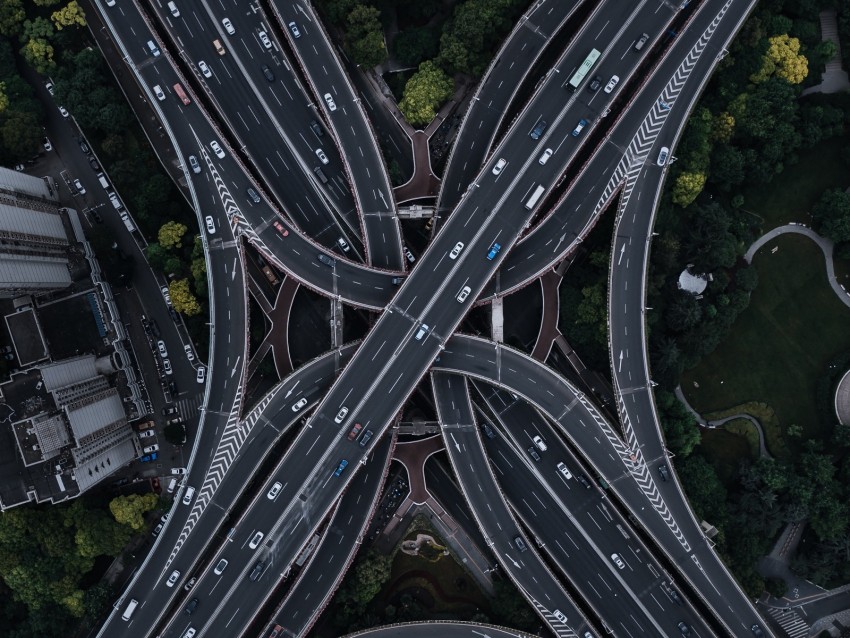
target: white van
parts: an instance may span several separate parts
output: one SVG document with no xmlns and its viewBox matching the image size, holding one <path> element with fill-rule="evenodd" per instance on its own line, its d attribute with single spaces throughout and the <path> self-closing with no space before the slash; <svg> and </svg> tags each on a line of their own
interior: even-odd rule
<svg viewBox="0 0 850 638">
<path fill-rule="evenodd" d="M 148 48 L 151 54 L 155 57 L 159 56 L 160 55 L 160 51 L 156 45 L 153 40 L 148 40 L 147 43 Z"/>
<path fill-rule="evenodd" d="M 172 494 L 175 490 L 177 483 L 177 479 L 175 478 L 171 478 L 168 485 L 167 490 L 167 494 Z"/>
<path fill-rule="evenodd" d="M 129 603 L 122 616 L 123 621 L 129 621 L 136 609 L 139 603 L 137 599 L 131 599 Z"/>
<path fill-rule="evenodd" d="M 430 327 L 426 324 L 422 324 L 416 334 L 415 337 L 416 340 L 422 340 L 422 339 L 427 333 Z"/>
<path fill-rule="evenodd" d="M 120 200 L 114 192 L 108 192 L 109 198 L 114 208 L 117 210 L 121 209 L 122 207 Z"/>
<path fill-rule="evenodd" d="M 109 187 L 109 183 L 104 174 L 102 173 L 97 173 L 97 178 L 101 185 L 104 189 L 108 189 Z"/>
<path fill-rule="evenodd" d="M 173 17 L 180 17 L 180 12 L 176 5 L 174 1 L 169 1 L 167 5 Z"/>
<path fill-rule="evenodd" d="M 195 494 L 195 487 L 188 486 L 185 493 L 182 501 L 184 505 L 190 505 L 192 501 Z"/>
</svg>

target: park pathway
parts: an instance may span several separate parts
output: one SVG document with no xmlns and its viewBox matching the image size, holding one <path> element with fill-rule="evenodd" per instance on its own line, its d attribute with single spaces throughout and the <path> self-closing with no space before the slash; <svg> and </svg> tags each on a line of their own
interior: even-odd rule
<svg viewBox="0 0 850 638">
<path fill-rule="evenodd" d="M 815 86 L 805 89 L 802 94 L 805 95 L 818 92 L 825 93 L 834 93 L 850 89 L 850 83 L 847 72 L 843 70 L 841 59 L 841 48 L 838 36 L 837 17 L 835 9 L 823 10 L 819 15 L 822 37 L 823 41 L 832 40 L 836 46 L 836 53 L 831 60 L 826 63 L 821 83 Z"/>
</svg>

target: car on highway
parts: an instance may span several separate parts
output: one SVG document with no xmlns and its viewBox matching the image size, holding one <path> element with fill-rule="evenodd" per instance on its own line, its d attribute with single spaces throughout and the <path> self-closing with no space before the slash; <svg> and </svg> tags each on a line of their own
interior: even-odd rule
<svg viewBox="0 0 850 638">
<path fill-rule="evenodd" d="M 414 263 L 416 259 L 412 252 L 405 246 L 403 246 L 402 251 L 405 257 L 410 264 Z"/>
<path fill-rule="evenodd" d="M 210 146 L 213 151 L 218 158 L 222 160 L 225 156 L 225 153 L 218 141 L 214 140 L 210 142 Z"/>
<path fill-rule="evenodd" d="M 347 415 L 349 411 L 348 407 L 342 406 L 335 417 L 334 422 L 340 425 Z"/>
<path fill-rule="evenodd" d="M 363 427 L 361 423 L 355 423 L 354 427 L 350 431 L 347 437 L 349 441 L 350 440 L 355 440 L 360 433 Z"/>
<path fill-rule="evenodd" d="M 415 340 L 422 340 L 424 336 L 428 333 L 430 327 L 426 324 L 422 324 L 419 328 L 415 336 Z"/>
<path fill-rule="evenodd" d="M 619 555 L 619 554 L 615 553 L 611 555 L 611 559 L 615 564 L 621 570 L 625 568 L 625 564 Z"/>
<path fill-rule="evenodd" d="M 183 587 L 184 591 L 188 591 L 192 589 L 197 581 L 197 577 L 192 577 Z"/>
<path fill-rule="evenodd" d="M 307 405 L 308 400 L 306 398 L 302 398 L 292 406 L 292 411 L 295 412 L 299 411 L 302 408 Z"/>
<path fill-rule="evenodd" d="M 155 95 L 159 101 L 163 101 L 166 99 L 166 95 L 162 89 L 160 85 L 155 85 L 153 88 Z"/>
<path fill-rule="evenodd" d="M 588 122 L 585 118 L 581 118 L 578 123 L 571 133 L 572 137 L 578 137 L 581 133 L 583 129 L 587 126 Z"/>
<path fill-rule="evenodd" d="M 350 246 L 347 241 L 343 237 L 339 237 L 337 240 L 337 244 L 341 250 L 345 253 L 348 253 L 350 250 Z"/>
<path fill-rule="evenodd" d="M 757 638 L 761 638 L 765 635 L 759 624 L 753 624 L 751 627 L 751 631 Z"/>
<path fill-rule="evenodd" d="M 552 613 L 559 622 L 563 623 L 567 623 L 568 619 L 566 615 L 558 609 L 555 609 Z"/>
<path fill-rule="evenodd" d="M 342 459 L 336 469 L 334 473 L 334 476 L 339 477 L 344 471 L 348 465 L 348 461 L 346 459 Z"/>
<path fill-rule="evenodd" d="M 669 479 L 669 470 L 666 464 L 662 464 L 657 467 L 658 473 L 664 482 L 667 482 Z"/>
<path fill-rule="evenodd" d="M 195 155 L 189 155 L 189 163 L 192 170 L 195 174 L 201 174 L 201 167 Z"/>
<path fill-rule="evenodd" d="M 190 626 L 181 637 L 182 638 L 194 638 L 197 632 L 196 628 Z"/>
<path fill-rule="evenodd" d="M 297 39 L 301 37 L 301 35 L 297 25 L 294 21 L 288 23 L 288 26 L 293 35 L 294 38 Z"/>
<path fill-rule="evenodd" d="M 613 75 L 609 80 L 604 88 L 604 93 L 610 94 L 617 85 L 620 79 L 618 75 Z"/>
<path fill-rule="evenodd" d="M 209 234 L 213 235 L 216 231 L 216 228 L 214 220 L 212 216 L 205 216 L 205 222 L 206 228 Z"/>
<path fill-rule="evenodd" d="M 199 600 L 196 596 L 195 598 L 191 599 L 184 609 L 184 613 L 187 615 L 191 615 L 195 611 L 199 604 Z"/>
<path fill-rule="evenodd" d="M 583 474 L 578 474 L 576 478 L 586 489 L 590 489 L 593 487 L 592 486 L 586 475 L 582 473 Z"/>
<path fill-rule="evenodd" d="M 229 18 L 226 17 L 222 19 L 222 23 L 225 29 L 230 36 L 235 35 L 235 29 L 232 23 Z"/>
<path fill-rule="evenodd" d="M 212 78 L 212 73 L 209 67 L 205 61 L 202 60 L 198 62 L 198 66 L 201 71 L 202 75 L 207 78 Z"/>
<path fill-rule="evenodd" d="M 453 260 L 457 258 L 464 247 L 465 244 L 462 242 L 457 242 L 453 248 L 450 252 L 449 257 Z"/>
<path fill-rule="evenodd" d="M 546 451 L 547 447 L 544 441 L 538 434 L 533 437 L 533 442 L 536 447 L 541 451 Z"/>
<path fill-rule="evenodd" d="M 195 358 L 195 356 L 192 350 L 192 346 L 189 344 L 184 344 L 184 351 L 186 355 L 188 361 L 192 362 Z"/>
<path fill-rule="evenodd" d="M 273 225 L 278 232 L 284 237 L 288 236 L 288 231 L 279 221 L 275 221 L 274 220 Z"/>
<path fill-rule="evenodd" d="M 68 118 L 69 117 L 69 113 L 65 107 L 60 105 L 58 108 L 60 112 L 64 118 Z"/>
<path fill-rule="evenodd" d="M 322 253 L 317 254 L 317 259 L 322 263 L 330 267 L 335 267 L 335 260 L 332 258 Z"/>
<path fill-rule="evenodd" d="M 362 436 L 359 443 L 359 447 L 365 447 L 373 436 L 373 430 L 366 430 Z"/>
<path fill-rule="evenodd" d="M 264 537 L 264 533 L 257 531 L 254 535 L 249 543 L 249 549 L 255 549 L 259 546 L 262 541 Z"/>
<path fill-rule="evenodd" d="M 323 97 L 330 111 L 336 111 L 337 107 L 333 98 L 330 93 L 325 93 Z"/>
<path fill-rule="evenodd" d="M 529 454 L 536 462 L 540 462 L 542 460 L 537 450 L 534 446 L 530 446 L 527 450 Z"/>
<path fill-rule="evenodd" d="M 221 559 L 219 561 L 214 569 L 214 575 L 221 575 L 229 563 L 227 559 Z"/>
<path fill-rule="evenodd" d="M 486 436 L 491 439 L 495 439 L 495 432 L 489 423 L 484 422 L 482 425 L 482 428 Z"/>
<path fill-rule="evenodd" d="M 665 146 L 660 149 L 660 151 L 657 160 L 657 165 L 662 167 L 666 165 L 669 155 L 669 148 Z"/>
<path fill-rule="evenodd" d="M 322 128 L 320 124 L 315 120 L 311 120 L 310 125 L 311 129 L 317 137 L 323 137 L 324 133 Z"/>
<path fill-rule="evenodd" d="M 527 551 L 527 546 L 521 536 L 516 536 L 514 539 L 514 543 L 519 551 L 523 552 Z"/>
<path fill-rule="evenodd" d="M 471 288 L 468 286 L 464 286 L 459 293 L 456 298 L 459 303 L 464 303 L 467 298 L 471 292 Z"/>
<path fill-rule="evenodd" d="M 269 635 L 268 638 L 280 638 L 282 634 L 283 630 L 283 627 L 279 625 L 275 625 L 274 629 L 272 631 Z"/>
<path fill-rule="evenodd" d="M 493 175 L 499 175 L 507 164 L 506 159 L 500 158 L 492 170 Z"/>
<path fill-rule="evenodd" d="M 679 621 L 677 626 L 682 636 L 690 636 L 691 632 L 690 627 L 683 621 Z"/>
<path fill-rule="evenodd" d="M 276 481 L 272 486 L 267 493 L 267 498 L 270 500 L 274 500 L 277 496 L 282 488 L 282 483 Z"/>
<path fill-rule="evenodd" d="M 567 479 L 571 479 L 572 475 L 564 462 L 558 462 L 557 467 L 558 471 Z"/>
<path fill-rule="evenodd" d="M 266 65 L 262 65 L 262 71 L 266 79 L 270 82 L 275 82 L 275 76 L 272 70 Z"/>
<path fill-rule="evenodd" d="M 548 125 L 548 122 L 542 119 L 539 119 L 529 134 L 530 138 L 534 140 L 539 140 L 542 135 L 545 131 Z"/>
<path fill-rule="evenodd" d="M 545 165 L 553 154 L 553 149 L 547 147 L 544 151 L 538 161 L 540 165 Z"/>
<path fill-rule="evenodd" d="M 262 30 L 258 32 L 258 36 L 263 45 L 267 49 L 272 49 L 272 43 L 268 36 L 266 32 Z"/>
<path fill-rule="evenodd" d="M 329 159 L 321 148 L 315 149 L 315 151 L 316 155 L 323 165 L 325 165 L 329 164 Z"/>
<path fill-rule="evenodd" d="M 180 571 L 174 570 L 170 575 L 166 583 L 167 587 L 173 587 L 175 583 L 176 583 L 180 576 Z"/>
<path fill-rule="evenodd" d="M 265 568 L 265 562 L 261 560 L 256 563 L 250 575 L 250 580 L 255 581 L 259 579 L 263 572 Z"/>
<path fill-rule="evenodd" d="M 202 384 L 205 382 L 206 370 L 205 366 L 199 366 L 196 373 L 196 379 L 197 383 Z"/>
<path fill-rule="evenodd" d="M 588 86 L 588 90 L 592 92 L 597 92 L 600 87 L 602 83 L 602 77 L 598 75 L 591 80 Z"/>
<path fill-rule="evenodd" d="M 494 243 L 490 248 L 487 255 L 487 260 L 493 260 L 497 256 L 501 249 L 501 245 L 498 243 Z"/>
</svg>

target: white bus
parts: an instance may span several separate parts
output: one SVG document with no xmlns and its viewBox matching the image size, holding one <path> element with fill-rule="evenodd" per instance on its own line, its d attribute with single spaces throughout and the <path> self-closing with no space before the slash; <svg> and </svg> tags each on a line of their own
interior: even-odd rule
<svg viewBox="0 0 850 638">
<path fill-rule="evenodd" d="M 541 185 L 537 185 L 532 194 L 524 205 L 527 210 L 532 210 L 537 204 L 545 191 L 545 188 Z"/>
</svg>

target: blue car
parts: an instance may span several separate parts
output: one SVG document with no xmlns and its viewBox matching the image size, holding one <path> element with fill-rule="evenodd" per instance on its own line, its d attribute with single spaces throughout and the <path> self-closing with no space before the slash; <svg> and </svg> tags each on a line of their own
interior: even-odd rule
<svg viewBox="0 0 850 638">
<path fill-rule="evenodd" d="M 139 458 L 139 461 L 143 463 L 152 461 L 157 460 L 159 454 L 155 452 L 150 454 L 143 456 Z"/>
<path fill-rule="evenodd" d="M 344 459 L 342 460 L 341 460 L 337 468 L 334 473 L 335 476 L 340 476 L 348 465 L 348 461 Z"/>
<path fill-rule="evenodd" d="M 500 251 L 502 246 L 498 243 L 494 243 L 491 247 L 487 255 L 487 260 L 493 260 Z"/>
<path fill-rule="evenodd" d="M 588 120 L 581 118 L 574 130 L 571 132 L 572 136 L 577 137 L 579 136 L 583 129 L 588 123 Z"/>
</svg>

